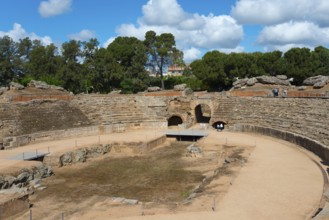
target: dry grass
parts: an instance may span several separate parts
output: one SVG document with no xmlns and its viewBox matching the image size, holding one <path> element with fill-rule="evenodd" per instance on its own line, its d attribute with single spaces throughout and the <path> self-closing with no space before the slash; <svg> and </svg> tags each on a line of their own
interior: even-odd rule
<svg viewBox="0 0 329 220">
<path fill-rule="evenodd" d="M 63 202 L 80 202 L 92 196 L 125 197 L 123 198 L 136 199 L 146 202 L 175 202 L 180 201 L 186 197 L 194 186 L 202 181 L 204 177 L 201 172 L 186 170 L 187 164 L 182 162 L 180 159 L 185 153 L 188 143 L 174 143 L 172 146 L 158 149 L 145 155 L 141 156 L 115 158 L 107 157 L 102 160 L 90 161 L 87 166 L 63 168 L 57 170 L 55 176 L 47 180 L 47 189 L 37 193 L 37 201 L 47 197 L 52 197 L 56 200 Z"/>
</svg>

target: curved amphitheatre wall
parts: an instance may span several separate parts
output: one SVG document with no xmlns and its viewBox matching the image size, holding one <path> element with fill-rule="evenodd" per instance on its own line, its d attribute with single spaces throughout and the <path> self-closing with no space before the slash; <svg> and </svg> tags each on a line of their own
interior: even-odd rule
<svg viewBox="0 0 329 220">
<path fill-rule="evenodd" d="M 87 117 L 81 112 L 81 110 L 74 106 L 69 101 L 59 100 L 33 100 L 26 102 L 13 102 L 1 103 L 0 108 L 0 143 L 3 143 L 3 148 L 10 148 L 26 144 L 33 141 L 37 137 L 41 139 L 47 137 L 47 133 L 62 131 L 69 129 L 73 129 L 90 125 L 91 123 Z M 28 134 L 40 134 L 35 137 Z M 43 134 L 39 132 L 44 132 Z"/>
<path fill-rule="evenodd" d="M 329 161 L 329 149 L 325 146 L 329 146 L 329 103 L 327 99 L 289 98 L 279 98 L 233 97 L 219 96 L 207 94 L 203 96 L 155 96 L 133 95 L 79 95 L 70 100 L 34 100 L 26 102 L 15 102 L 1 103 L 0 110 L 0 144 L 2 139 L 5 148 L 20 146 L 28 143 L 82 135 L 97 135 L 134 129 L 167 129 L 167 120 L 174 115 L 182 118 L 184 128 L 195 124 L 195 107 L 201 104 L 208 105 L 211 113 L 210 124 L 220 121 L 227 123 L 227 128 L 236 131 L 242 131 L 255 132 L 280 138 L 296 143 L 316 153 L 324 160 Z"/>
<path fill-rule="evenodd" d="M 228 128 L 235 131 L 239 131 L 254 132 L 279 138 L 295 143 L 313 152 L 319 156 L 325 161 L 329 162 L 329 110 L 329 99 L 287 98 L 248 98 L 226 97 L 212 99 L 218 106 L 212 116 L 212 122 L 220 121 L 224 121 L 228 124 Z"/>
<path fill-rule="evenodd" d="M 126 130 L 145 128 L 167 128 L 166 114 L 167 104 L 167 97 L 150 97 L 135 95 L 81 95 L 75 97 L 70 100 L 46 100 L 14 101 L 0 104 L 0 141 L 5 149 L 21 146 L 30 143 L 78 136 L 97 135 L 115 132 L 122 132 Z"/>
</svg>

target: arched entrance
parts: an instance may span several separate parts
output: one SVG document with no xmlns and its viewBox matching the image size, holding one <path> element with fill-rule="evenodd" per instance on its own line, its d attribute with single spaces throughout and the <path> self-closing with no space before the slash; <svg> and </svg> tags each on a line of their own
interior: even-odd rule
<svg viewBox="0 0 329 220">
<path fill-rule="evenodd" d="M 196 123 L 209 123 L 209 122 L 211 118 L 211 110 L 209 106 L 205 104 L 200 104 L 195 107 L 195 111 Z"/>
<path fill-rule="evenodd" d="M 171 116 L 168 120 L 168 126 L 178 126 L 178 125 L 183 123 L 183 121 L 181 117 L 177 116 L 173 115 L 175 116 Z"/>
</svg>

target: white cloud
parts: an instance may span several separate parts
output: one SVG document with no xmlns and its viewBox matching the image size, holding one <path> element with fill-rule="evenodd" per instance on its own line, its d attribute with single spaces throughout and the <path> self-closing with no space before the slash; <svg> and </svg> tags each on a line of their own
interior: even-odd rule
<svg viewBox="0 0 329 220">
<path fill-rule="evenodd" d="M 322 45 L 329 44 L 329 28 L 322 28 L 315 24 L 310 22 L 289 22 L 271 26 L 265 27 L 260 34 L 257 40 L 258 43 L 262 45 L 282 46 L 287 45 L 303 45 L 309 47 Z"/>
<path fill-rule="evenodd" d="M 271 25 L 286 22 L 291 20 L 296 21 L 310 21 L 319 24 L 319 26 L 329 26 L 329 1 L 327 0 L 283 0 L 239 0 L 231 10 L 231 14 L 239 23 L 244 24 L 256 24 Z"/>
<path fill-rule="evenodd" d="M 243 30 L 241 26 L 237 24 L 235 20 L 228 16 L 207 16 L 209 17 L 204 17 L 205 23 L 202 29 L 198 29 L 191 32 L 188 34 L 196 34 L 194 35 L 190 35 L 185 37 L 189 37 L 190 42 L 200 47 L 209 48 L 223 47 L 224 48 L 233 48 L 237 46 L 243 38 Z"/>
<path fill-rule="evenodd" d="M 46 1 L 42 1 L 39 6 L 39 12 L 42 17 L 48 17 L 55 16 L 61 14 L 62 14 L 71 10 L 72 0 L 48 0 Z"/>
<path fill-rule="evenodd" d="M 302 47 L 313 48 L 320 45 L 324 46 L 328 46 L 329 42 L 329 0 L 270 0 L 238 0 L 231 11 L 231 16 L 236 19 L 239 24 L 252 24 L 259 25 L 262 29 L 255 43 L 263 46 L 265 50 L 278 50 L 285 51 L 293 47 Z"/>
<path fill-rule="evenodd" d="M 23 39 L 27 37 L 31 39 L 32 40 L 40 40 L 43 45 L 48 45 L 52 43 L 52 39 L 48 36 L 41 37 L 32 32 L 33 33 L 29 33 L 19 24 L 14 22 L 13 29 L 8 31 L 9 32 L 0 31 L 0 37 L 2 37 L 6 35 L 13 39 L 15 42 L 19 41 L 19 39 Z"/>
<path fill-rule="evenodd" d="M 308 46 L 310 45 L 300 44 L 286 44 L 282 45 L 267 45 L 264 47 L 264 51 L 272 51 L 277 50 L 281 51 L 285 53 L 286 52 L 292 48 L 308 48 L 312 50 L 315 47 Z"/>
<path fill-rule="evenodd" d="M 96 35 L 94 31 L 85 29 L 83 30 L 82 30 L 78 33 L 76 33 L 68 35 L 68 38 L 72 40 L 83 41 L 87 41 L 92 38 L 96 38 Z"/>
<path fill-rule="evenodd" d="M 241 46 L 237 46 L 236 48 L 223 48 L 217 49 L 220 51 L 224 53 L 228 53 L 227 54 L 235 52 L 233 53 L 240 53 L 245 51 L 245 48 Z"/>
<path fill-rule="evenodd" d="M 180 49 L 189 53 L 185 58 L 187 60 L 195 54 L 196 50 L 200 51 L 204 49 L 210 50 L 216 48 L 236 48 L 243 39 L 243 28 L 232 17 L 225 15 L 216 16 L 212 14 L 206 15 L 193 14 L 185 12 L 177 2 L 177 0 L 149 0 L 147 4 L 143 6 L 143 16 L 139 18 L 137 24 L 123 24 L 115 31 L 121 36 L 133 36 L 143 40 L 147 31 L 152 30 L 158 34 L 167 33 L 171 33 L 175 36 L 176 46 Z M 192 50 L 189 48 L 195 48 Z"/>
<path fill-rule="evenodd" d="M 111 38 L 109 38 L 102 46 L 105 48 L 107 48 L 109 44 L 110 44 L 116 39 L 113 37 Z"/>
<path fill-rule="evenodd" d="M 142 11 L 143 9 L 143 17 L 139 21 L 147 25 L 174 25 L 179 24 L 182 19 L 183 21 L 185 17 L 185 13 L 181 7 L 177 2 L 176 0 L 149 0 L 147 4 L 143 6 Z"/>
<path fill-rule="evenodd" d="M 184 50 L 183 52 L 184 54 L 184 59 L 186 62 L 190 62 L 194 60 L 199 58 L 202 52 L 198 49 L 193 47 L 192 48 Z"/>
</svg>

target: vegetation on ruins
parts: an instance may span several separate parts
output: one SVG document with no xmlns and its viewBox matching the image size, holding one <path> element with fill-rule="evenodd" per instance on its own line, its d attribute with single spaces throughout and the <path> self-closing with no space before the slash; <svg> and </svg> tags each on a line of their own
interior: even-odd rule
<svg viewBox="0 0 329 220">
<path fill-rule="evenodd" d="M 194 90 L 203 90 L 216 91 L 230 88 L 233 82 L 237 78 L 253 77 L 263 75 L 286 75 L 290 78 L 294 78 L 293 84 L 300 85 L 305 78 L 318 75 L 329 75 L 329 50 L 322 46 L 317 47 L 312 51 L 307 48 L 293 48 L 284 53 L 279 51 L 268 52 L 238 53 L 225 54 L 218 51 L 207 52 L 202 58 L 191 63 L 185 70 L 183 76 L 177 77 L 164 77 L 164 71 L 168 65 L 174 64 L 185 65 L 183 61 L 183 53 L 176 48 L 174 36 L 170 33 L 158 35 L 153 31 L 149 31 L 144 35 L 146 40 L 142 41 L 134 37 L 118 37 L 106 48 L 100 47 L 97 39 L 91 39 L 86 42 L 71 40 L 62 44 L 60 49 L 53 44 L 44 46 L 39 40 L 32 40 L 28 38 L 22 39 L 16 42 L 8 36 L 0 37 L 0 86 L 6 86 L 12 81 L 20 82 L 25 85 L 32 79 L 44 81 L 49 84 L 57 85 L 75 93 L 92 92 L 107 93 L 114 90 L 120 90 L 124 93 L 134 93 L 145 90 L 149 86 L 158 86 L 163 88 L 170 89 L 177 84 L 185 83 Z M 151 77 L 148 71 L 154 71 L 159 77 Z"/>
</svg>

